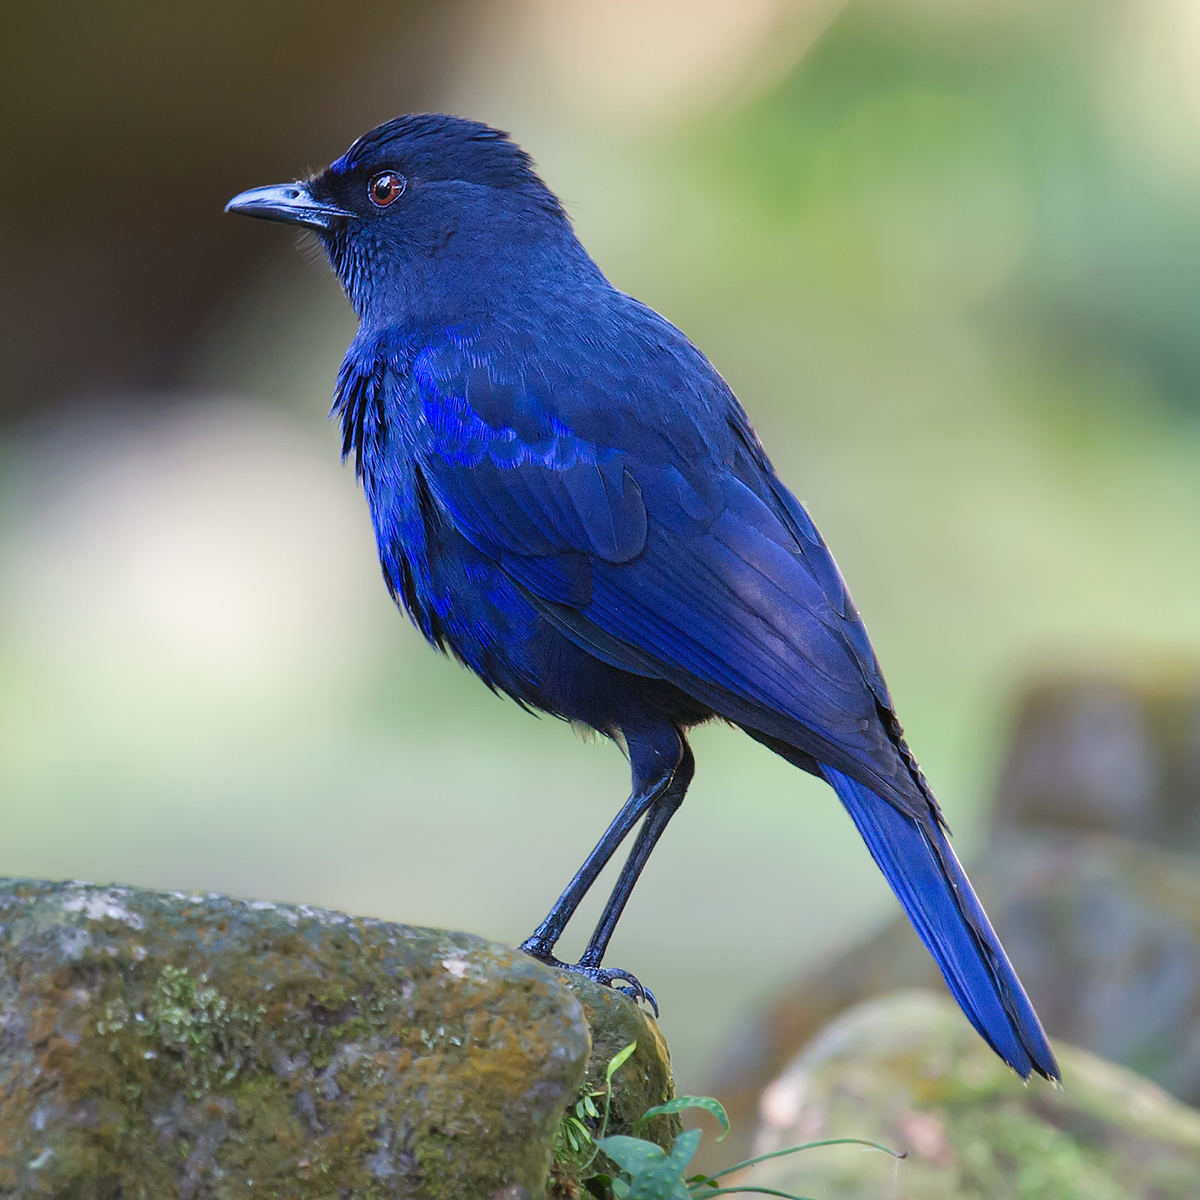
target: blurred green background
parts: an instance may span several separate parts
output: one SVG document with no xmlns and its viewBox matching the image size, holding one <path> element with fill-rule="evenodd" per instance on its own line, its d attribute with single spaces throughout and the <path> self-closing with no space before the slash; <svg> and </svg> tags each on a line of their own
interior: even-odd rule
<svg viewBox="0 0 1200 1200">
<path fill-rule="evenodd" d="M 323 413 L 353 319 L 320 256 L 282 230 L 220 216 L 232 193 L 318 168 L 366 127 L 409 108 L 447 109 L 511 129 L 564 200 L 585 243 L 615 283 L 661 310 L 703 348 L 742 398 L 778 467 L 822 527 L 864 612 L 911 740 L 968 857 L 976 847 L 1015 692 L 1027 678 L 1070 666 L 1193 672 L 1200 638 L 1200 16 L 1188 0 L 637 0 L 161 6 L 17 2 L 0 11 L 0 413 L 0 873 L 121 882 L 304 902 L 518 940 L 531 930 L 623 800 L 629 779 L 619 751 L 521 713 L 429 650 L 390 606 L 379 579 L 366 514 Z M 895 904 L 830 793 L 733 730 L 697 732 L 698 779 L 633 898 L 609 956 L 658 990 L 682 1090 L 701 1088 L 708 1068 L 773 985 L 892 913 Z M 567 939 L 580 949 L 608 881 Z"/>
</svg>

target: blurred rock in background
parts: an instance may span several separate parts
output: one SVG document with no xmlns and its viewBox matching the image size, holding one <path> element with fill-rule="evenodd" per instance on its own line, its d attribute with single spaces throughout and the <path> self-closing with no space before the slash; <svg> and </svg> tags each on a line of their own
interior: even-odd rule
<svg viewBox="0 0 1200 1200">
<path fill-rule="evenodd" d="M 1200 1114 L 1135 1074 L 1067 1044 L 1055 1044 L 1065 1083 L 1058 1089 L 1037 1078 L 1026 1087 L 975 1034 L 949 998 L 914 989 L 864 1003 L 840 1016 L 788 1065 L 763 1096 L 763 1118 L 753 1152 L 761 1154 L 824 1138 L 858 1137 L 908 1152 L 903 1162 L 849 1144 L 823 1147 L 768 1161 L 721 1182 L 843 1200 L 1053 1200 L 1193 1200 L 1200 1175 Z"/>
<path fill-rule="evenodd" d="M 1139 1072 L 1189 1104 L 1200 1105 L 1200 842 L 1195 838 L 1200 811 L 1200 685 L 1073 678 L 1036 686 L 1025 700 L 998 789 L 992 840 L 970 875 L 1050 1035 Z M 841 1012 L 867 999 L 910 986 L 944 989 L 938 972 L 907 921 L 900 919 L 796 981 L 742 1034 L 713 1087 L 727 1104 L 744 1144 L 782 1066 Z"/>
<path fill-rule="evenodd" d="M 1101 830 L 1183 852 L 1200 855 L 1200 682 L 1190 678 L 1143 685 L 1104 678 L 1079 678 L 1048 683 L 1032 690 L 1026 699 L 998 787 L 992 816 L 993 836 L 1044 830 Z"/>
</svg>

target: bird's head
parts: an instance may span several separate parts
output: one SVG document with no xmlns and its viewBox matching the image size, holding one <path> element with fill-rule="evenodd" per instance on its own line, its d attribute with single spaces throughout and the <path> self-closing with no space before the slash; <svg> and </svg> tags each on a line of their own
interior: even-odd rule
<svg viewBox="0 0 1200 1200">
<path fill-rule="evenodd" d="M 560 202 L 535 172 L 530 157 L 504 133 L 479 122 L 437 114 L 398 116 L 365 134 L 325 170 L 304 181 L 252 189 L 232 198 L 225 210 L 314 229 L 362 320 L 389 324 L 407 316 L 458 315 L 517 283 L 514 278 L 544 259 L 576 258 L 576 243 Z"/>
</svg>

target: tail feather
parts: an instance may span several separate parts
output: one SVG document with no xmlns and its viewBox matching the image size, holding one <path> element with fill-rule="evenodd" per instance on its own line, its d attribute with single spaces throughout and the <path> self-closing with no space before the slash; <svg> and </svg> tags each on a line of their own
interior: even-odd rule
<svg viewBox="0 0 1200 1200">
<path fill-rule="evenodd" d="M 1059 1080 L 1060 1072 L 1042 1026 L 946 837 L 934 824 L 927 829 L 861 784 L 829 766 L 822 766 L 822 773 L 839 796 L 924 943 L 936 961 L 953 995 L 979 1034 L 1024 1079 L 1034 1072 L 1048 1079 Z"/>
</svg>

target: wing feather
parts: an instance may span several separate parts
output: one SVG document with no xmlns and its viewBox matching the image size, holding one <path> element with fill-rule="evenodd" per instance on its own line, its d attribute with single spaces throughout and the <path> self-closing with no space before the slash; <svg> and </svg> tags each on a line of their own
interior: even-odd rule
<svg viewBox="0 0 1200 1200">
<path fill-rule="evenodd" d="M 897 743 L 890 702 L 869 641 L 831 556 L 802 506 L 778 480 L 732 394 L 705 360 L 664 322 L 664 342 L 624 354 L 628 374 L 588 372 L 585 364 L 548 364 L 544 346 L 507 334 L 504 351 L 461 336 L 418 352 L 412 377 L 424 426 L 414 449 L 437 502 L 468 541 L 491 557 L 561 629 L 605 660 L 635 672 L 666 678 L 727 716 L 863 779 L 909 811 L 928 802 L 914 793 L 913 772 Z M 685 375 L 704 384 L 699 404 L 675 384 Z M 680 371 L 678 359 L 691 353 L 692 371 Z"/>
</svg>

